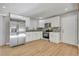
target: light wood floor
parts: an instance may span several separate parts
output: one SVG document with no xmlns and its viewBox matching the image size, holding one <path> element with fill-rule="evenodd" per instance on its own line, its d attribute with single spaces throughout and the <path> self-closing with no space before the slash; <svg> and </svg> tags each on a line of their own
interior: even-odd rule
<svg viewBox="0 0 79 59">
<path fill-rule="evenodd" d="M 77 47 L 69 45 L 62 43 L 59 44 L 51 43 L 45 40 L 39 40 L 35 41 L 32 42 L 28 43 L 27 43 L 24 45 L 19 46 L 15 47 L 11 47 L 13 48 L 7 46 L 1 47 L 0 48 L 0 55 L 5 56 L 13 56 L 11 55 L 16 56 L 77 56 L 78 51 L 77 48 Z"/>
</svg>

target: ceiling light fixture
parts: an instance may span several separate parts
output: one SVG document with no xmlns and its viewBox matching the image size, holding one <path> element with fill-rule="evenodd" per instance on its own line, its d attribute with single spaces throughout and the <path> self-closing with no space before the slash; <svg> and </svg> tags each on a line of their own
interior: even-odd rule
<svg viewBox="0 0 79 59">
<path fill-rule="evenodd" d="M 39 19 L 43 19 L 43 17 L 39 17 Z"/>
<path fill-rule="evenodd" d="M 66 11 L 68 11 L 68 8 L 63 9 Z"/>
<path fill-rule="evenodd" d="M 2 6 L 2 8 L 6 8 L 6 6 Z"/>
</svg>

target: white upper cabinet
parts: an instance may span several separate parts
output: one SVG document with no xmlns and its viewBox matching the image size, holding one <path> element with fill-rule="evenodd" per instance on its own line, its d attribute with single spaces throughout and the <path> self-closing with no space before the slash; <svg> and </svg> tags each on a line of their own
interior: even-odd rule
<svg viewBox="0 0 79 59">
<path fill-rule="evenodd" d="M 32 30 L 36 30 L 38 28 L 39 24 L 39 20 L 31 19 L 27 22 L 26 21 L 27 25 L 29 22 L 29 29 Z"/>
<path fill-rule="evenodd" d="M 45 22 L 46 24 L 46 20 L 39 20 L 39 27 L 45 28 L 44 27 Z"/>
<path fill-rule="evenodd" d="M 60 17 L 58 16 L 56 17 L 54 17 L 42 20 L 39 20 L 39 27 L 44 27 L 44 24 L 47 23 L 51 23 L 51 27 L 60 27 Z"/>
<path fill-rule="evenodd" d="M 54 17 L 47 19 L 46 20 L 47 23 L 51 23 L 51 26 L 54 27 L 60 27 L 60 17 L 58 16 L 56 17 Z"/>
<path fill-rule="evenodd" d="M 26 21 L 26 23 L 25 23 L 26 27 L 30 27 L 30 18 L 26 18 L 25 22 Z"/>
<path fill-rule="evenodd" d="M 26 17 L 14 14 L 11 14 L 10 12 L 10 18 L 12 19 L 14 19 L 17 20 L 15 19 L 20 20 L 26 20 Z"/>
<path fill-rule="evenodd" d="M 52 27 L 60 27 L 60 17 L 56 16 L 58 17 L 55 17 L 51 20 L 53 20 L 52 25 Z"/>
</svg>

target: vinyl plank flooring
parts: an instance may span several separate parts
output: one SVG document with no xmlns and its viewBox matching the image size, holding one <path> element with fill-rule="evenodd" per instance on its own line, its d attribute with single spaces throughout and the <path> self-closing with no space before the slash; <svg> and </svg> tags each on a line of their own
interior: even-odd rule
<svg viewBox="0 0 79 59">
<path fill-rule="evenodd" d="M 77 56 L 77 54 L 78 50 L 77 47 L 72 46 L 67 44 L 61 43 L 57 44 L 49 42 L 46 40 L 36 40 L 38 41 L 33 41 L 20 46 L 15 47 L 3 46 L 5 47 L 0 47 L 0 55 L 3 56 Z"/>
</svg>

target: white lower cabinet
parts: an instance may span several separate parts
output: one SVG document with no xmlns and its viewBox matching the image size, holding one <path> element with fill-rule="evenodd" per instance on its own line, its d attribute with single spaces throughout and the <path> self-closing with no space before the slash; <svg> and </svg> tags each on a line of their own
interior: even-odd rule
<svg viewBox="0 0 79 59">
<path fill-rule="evenodd" d="M 42 35 L 43 36 L 41 31 L 37 32 L 26 32 L 26 42 L 28 42 L 36 40 L 42 39 Z M 49 37 L 50 42 L 59 43 L 60 41 L 60 33 L 58 32 L 50 32 L 49 35 L 50 39 Z"/>
<path fill-rule="evenodd" d="M 26 32 L 26 42 L 28 42 L 32 41 L 31 38 L 31 32 Z"/>
<path fill-rule="evenodd" d="M 26 32 L 26 42 L 28 42 L 41 39 L 42 37 L 42 32 L 40 31 L 38 32 Z"/>
<path fill-rule="evenodd" d="M 50 32 L 49 35 L 50 39 L 49 37 L 50 42 L 59 43 L 60 41 L 60 32 Z"/>
</svg>

